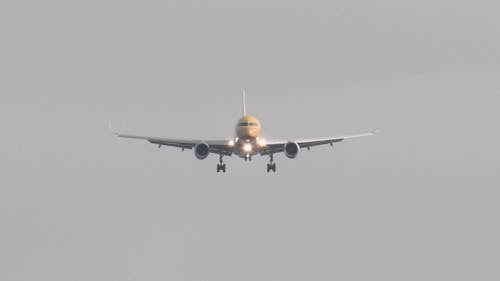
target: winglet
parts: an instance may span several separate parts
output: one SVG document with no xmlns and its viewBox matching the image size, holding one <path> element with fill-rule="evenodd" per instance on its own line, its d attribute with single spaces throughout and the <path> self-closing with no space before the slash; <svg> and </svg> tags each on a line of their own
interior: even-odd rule
<svg viewBox="0 0 500 281">
<path fill-rule="evenodd" d="M 242 107 L 243 112 L 243 116 L 246 116 L 246 93 L 245 89 L 243 89 L 242 98 L 242 103 L 243 109 Z"/>
</svg>

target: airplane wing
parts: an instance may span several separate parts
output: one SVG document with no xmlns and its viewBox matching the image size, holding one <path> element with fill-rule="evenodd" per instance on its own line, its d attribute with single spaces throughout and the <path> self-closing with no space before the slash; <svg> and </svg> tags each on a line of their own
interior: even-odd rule
<svg viewBox="0 0 500 281">
<path fill-rule="evenodd" d="M 192 149 L 198 144 L 203 142 L 209 145 L 209 152 L 216 154 L 220 154 L 228 156 L 232 155 L 232 151 L 228 144 L 229 140 L 207 140 L 185 139 L 175 139 L 169 138 L 153 137 L 134 135 L 115 133 L 118 137 L 136 139 L 146 140 L 153 144 L 169 146 L 176 147 L 184 149 Z"/>
<path fill-rule="evenodd" d="M 305 139 L 289 140 L 271 141 L 267 141 L 266 148 L 261 151 L 260 155 L 267 155 L 276 153 L 283 152 L 285 144 L 290 142 L 294 142 L 298 144 L 300 148 L 306 148 L 310 149 L 310 147 L 315 146 L 327 144 L 333 145 L 333 143 L 341 142 L 346 139 L 356 138 L 361 137 L 370 136 L 374 135 L 378 133 L 378 131 L 372 131 L 374 132 L 369 132 L 357 134 L 336 136 L 319 138 Z"/>
</svg>

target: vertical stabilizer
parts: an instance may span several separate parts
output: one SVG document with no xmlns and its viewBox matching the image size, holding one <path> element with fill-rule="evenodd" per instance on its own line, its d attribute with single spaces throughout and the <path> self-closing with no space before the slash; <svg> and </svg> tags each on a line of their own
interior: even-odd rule
<svg viewBox="0 0 500 281">
<path fill-rule="evenodd" d="M 242 107 L 243 112 L 243 116 L 246 116 L 246 92 L 247 91 L 243 90 L 242 97 L 242 103 L 243 109 Z"/>
</svg>

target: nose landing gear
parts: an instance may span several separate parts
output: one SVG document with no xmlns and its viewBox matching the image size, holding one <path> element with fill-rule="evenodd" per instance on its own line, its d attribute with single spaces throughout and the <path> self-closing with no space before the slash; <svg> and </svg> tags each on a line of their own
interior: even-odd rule
<svg viewBox="0 0 500 281">
<path fill-rule="evenodd" d="M 270 154 L 270 163 L 267 164 L 267 170 L 268 174 L 271 170 L 274 172 L 276 172 L 276 163 L 273 163 L 273 154 Z"/>
<path fill-rule="evenodd" d="M 222 153 L 219 157 L 219 164 L 217 164 L 217 173 L 221 172 L 221 171 L 225 173 L 226 171 L 226 166 L 223 162 L 223 157 Z"/>
</svg>

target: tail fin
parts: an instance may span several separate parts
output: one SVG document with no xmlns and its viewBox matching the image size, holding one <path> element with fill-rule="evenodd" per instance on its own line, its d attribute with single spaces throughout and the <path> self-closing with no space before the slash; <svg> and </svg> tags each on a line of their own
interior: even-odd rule
<svg viewBox="0 0 500 281">
<path fill-rule="evenodd" d="M 243 88 L 242 99 L 242 103 L 243 109 L 242 107 L 243 112 L 243 116 L 246 116 L 246 92 Z"/>
</svg>

